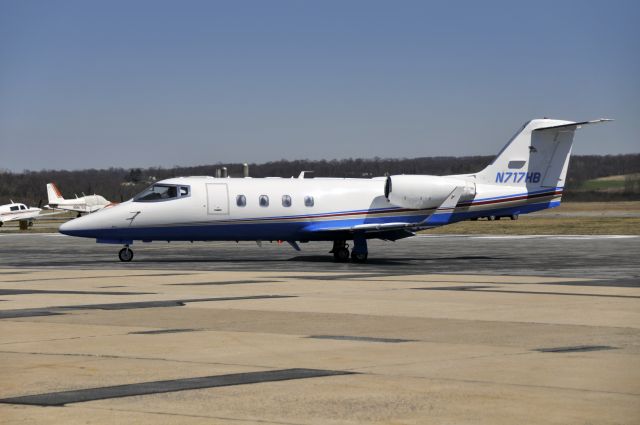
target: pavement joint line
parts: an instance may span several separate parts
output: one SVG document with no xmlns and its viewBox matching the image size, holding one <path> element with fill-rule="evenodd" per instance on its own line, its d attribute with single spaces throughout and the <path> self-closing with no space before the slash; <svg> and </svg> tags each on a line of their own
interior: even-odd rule
<svg viewBox="0 0 640 425">
<path fill-rule="evenodd" d="M 217 281 L 209 282 L 200 282 L 188 283 L 190 282 L 182 283 L 167 283 L 162 285 L 169 286 L 209 286 L 207 285 L 216 286 L 220 286 L 242 284 L 248 284 L 271 283 L 283 283 L 286 281 L 280 280 L 239 280 L 235 281 L 223 281 L 215 282 Z"/>
<path fill-rule="evenodd" d="M 202 331 L 202 329 L 177 328 L 172 329 L 159 329 L 155 330 L 139 331 L 130 332 L 126 335 L 154 335 L 161 334 L 176 333 L 180 333 L 195 332 Z"/>
<path fill-rule="evenodd" d="M 282 425 L 305 425 L 305 423 L 292 422 L 272 421 L 253 418 L 248 419 L 217 416 L 199 415 L 180 413 L 139 410 L 115 408 L 111 407 L 109 408 L 94 406 L 84 406 L 83 404 L 82 408 L 99 410 L 104 411 L 124 412 L 131 413 L 140 413 L 157 415 L 162 416 L 174 416 L 179 417 L 200 418 L 224 420 L 231 421 L 260 423 Z"/>
<path fill-rule="evenodd" d="M 146 395 L 231 386 L 283 381 L 321 377 L 352 375 L 357 373 L 348 371 L 315 369 L 292 368 L 285 369 L 249 372 L 220 375 L 176 379 L 119 385 L 73 390 L 12 397 L 0 399 L 0 403 L 7 404 L 17 404 L 37 406 L 63 406 L 69 404 L 125 397 Z"/>
<path fill-rule="evenodd" d="M 525 291 L 494 289 L 484 289 L 487 288 L 495 288 L 490 286 L 454 286 L 450 287 L 421 287 L 409 288 L 416 290 L 452 291 L 467 291 L 477 293 L 496 293 L 515 294 L 538 295 L 570 296 L 589 297 L 617 298 L 640 299 L 640 296 L 627 295 L 607 294 L 576 293 L 562 292 L 536 291 Z"/>
<path fill-rule="evenodd" d="M 501 386 L 499 385 L 527 388 L 533 388 L 547 390 L 556 390 L 602 394 L 611 394 L 635 397 L 639 397 L 640 393 L 629 393 L 613 391 L 608 391 L 580 388 L 576 388 L 556 386 L 538 385 L 526 384 L 507 382 L 469 379 L 421 376 L 400 374 L 396 375 L 392 375 L 387 373 L 365 372 L 361 373 L 374 376 L 391 376 L 436 381 L 442 381 L 461 382 L 473 384 L 490 385 Z M 360 368 L 352 368 L 353 371 L 357 372 Z"/>
<path fill-rule="evenodd" d="M 0 320 L 23 317 L 30 317 L 67 314 L 67 312 L 77 310 L 120 310 L 150 308 L 171 307 L 181 307 L 188 303 L 203 302 L 230 301 L 240 301 L 245 300 L 268 299 L 296 298 L 296 295 L 253 295 L 253 296 L 219 297 L 188 299 L 161 300 L 153 301 L 145 301 L 117 303 L 78 305 L 58 306 L 36 308 L 5 310 L 0 310 Z"/>
<path fill-rule="evenodd" d="M 9 295 L 30 295 L 35 294 L 78 295 L 112 295 L 116 296 L 133 295 L 158 295 L 154 292 L 144 292 L 122 291 L 93 291 L 71 290 L 51 290 L 29 289 L 12 289 L 0 288 L 0 295 L 4 296 Z"/>
<path fill-rule="evenodd" d="M 609 346 L 603 345 L 578 345 L 574 346 L 555 347 L 545 348 L 539 348 L 531 350 L 543 353 L 565 353 L 586 352 L 607 350 L 611 350 L 618 349 L 618 347 Z"/>
<path fill-rule="evenodd" d="M 367 342 L 393 343 L 416 342 L 419 340 L 411 339 L 403 339 L 395 338 L 377 337 L 359 336 L 337 335 L 311 335 L 304 338 L 317 339 L 340 340 L 346 341 Z"/>
<path fill-rule="evenodd" d="M 166 276 L 191 276 L 201 274 L 201 272 L 186 272 L 182 273 L 170 273 L 148 274 L 132 274 L 124 275 L 106 276 L 102 275 L 98 276 L 86 276 L 70 277 L 48 278 L 26 279 L 12 280 L 0 281 L 0 283 L 18 283 L 31 282 L 46 281 L 69 280 L 101 279 L 117 279 L 126 278 Z M 27 271 L 21 273 L 28 274 L 32 272 Z M 22 272 L 16 272 L 17 274 Z"/>
<path fill-rule="evenodd" d="M 154 361 L 180 363 L 206 365 L 216 365 L 242 367 L 246 367 L 266 369 L 274 369 L 274 366 L 270 365 L 248 364 L 234 363 L 201 361 L 172 359 L 166 358 L 145 357 L 127 356 L 123 356 L 104 354 L 78 353 L 66 353 L 44 352 L 30 352 L 18 351 L 0 350 L 0 354 L 40 355 L 50 356 L 86 357 L 94 360 L 109 359 L 137 360 L 148 361 Z"/>
</svg>

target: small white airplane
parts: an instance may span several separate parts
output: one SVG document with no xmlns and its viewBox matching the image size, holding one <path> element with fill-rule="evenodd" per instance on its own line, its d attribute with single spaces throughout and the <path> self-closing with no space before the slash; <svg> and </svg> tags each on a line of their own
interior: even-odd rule
<svg viewBox="0 0 640 425">
<path fill-rule="evenodd" d="M 29 207 L 24 204 L 11 202 L 10 204 L 0 205 L 0 228 L 5 222 L 16 221 L 23 221 L 27 222 L 29 227 L 33 225 L 33 220 L 39 218 L 40 214 L 41 208 Z"/>
<path fill-rule="evenodd" d="M 78 218 L 84 213 L 92 213 L 104 208 L 111 203 L 103 197 L 99 195 L 86 195 L 72 199 L 65 199 L 62 195 L 60 191 L 54 183 L 47 183 L 48 204 L 44 207 L 49 209 L 78 212 Z"/>
<path fill-rule="evenodd" d="M 220 240 L 287 241 L 294 249 L 299 250 L 298 242 L 319 241 L 333 241 L 333 257 L 338 261 L 365 262 L 368 256 L 367 239 L 396 240 L 412 236 L 416 231 L 480 217 L 511 217 L 558 206 L 562 196 L 575 129 L 582 126 L 611 120 L 605 119 L 581 122 L 546 119 L 535 119 L 525 124 L 506 145 L 489 166 L 475 174 L 442 176 L 424 175 L 398 175 L 365 179 L 319 178 L 234 178 L 188 177 L 173 178 L 155 183 L 129 201 L 65 223 L 58 229 L 63 234 L 96 239 L 100 243 L 124 244 L 118 255 L 121 261 L 129 261 L 134 257 L 130 245 L 135 241 L 197 241 Z M 347 241 L 353 241 L 353 249 L 349 252 Z"/>
</svg>

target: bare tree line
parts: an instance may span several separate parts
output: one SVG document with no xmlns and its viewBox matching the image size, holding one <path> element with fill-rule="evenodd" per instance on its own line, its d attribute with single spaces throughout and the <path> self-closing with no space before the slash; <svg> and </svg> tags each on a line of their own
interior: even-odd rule
<svg viewBox="0 0 640 425">
<path fill-rule="evenodd" d="M 230 177 L 242 176 L 242 163 L 219 164 L 166 168 L 141 168 L 127 169 L 119 168 L 79 170 L 75 171 L 57 170 L 25 171 L 20 173 L 0 172 L 0 205 L 12 200 L 35 205 L 47 203 L 45 183 L 56 182 L 66 198 L 84 194 L 100 194 L 113 201 L 119 202 L 130 198 L 153 181 L 177 176 L 198 175 L 215 175 L 216 168 L 227 167 Z M 295 177 L 302 171 L 313 171 L 314 177 L 337 177 L 354 178 L 380 176 L 387 174 L 426 174 L 439 175 L 472 173 L 480 170 L 492 161 L 493 156 L 470 156 L 466 157 L 428 157 L 393 159 L 374 158 L 370 159 L 312 160 L 283 160 L 249 165 L 251 177 Z M 640 154 L 604 155 L 572 156 L 564 199 L 579 200 L 640 200 L 640 183 L 635 180 L 626 181 L 624 191 L 617 193 L 604 193 L 579 190 L 586 180 L 607 176 L 640 173 Z"/>
</svg>

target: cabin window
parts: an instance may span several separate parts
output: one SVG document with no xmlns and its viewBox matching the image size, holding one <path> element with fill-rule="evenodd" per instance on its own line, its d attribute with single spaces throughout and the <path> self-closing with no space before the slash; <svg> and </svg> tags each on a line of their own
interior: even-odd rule
<svg viewBox="0 0 640 425">
<path fill-rule="evenodd" d="M 20 209 L 22 210 L 26 210 L 27 209 L 25 205 L 20 205 Z"/>
<path fill-rule="evenodd" d="M 237 195 L 236 198 L 236 203 L 238 207 L 245 207 L 246 205 L 246 196 L 244 195 Z"/>
<path fill-rule="evenodd" d="M 155 184 L 146 189 L 134 198 L 134 202 L 153 202 L 164 201 L 178 198 L 178 186 L 162 184 Z M 188 196 L 188 190 L 186 196 Z"/>
<path fill-rule="evenodd" d="M 189 186 L 180 186 L 180 197 L 184 197 L 189 196 Z"/>
<path fill-rule="evenodd" d="M 287 195 L 283 195 L 282 198 L 282 206 L 285 207 L 291 207 L 292 203 L 292 201 L 291 196 Z"/>
<path fill-rule="evenodd" d="M 11 211 L 15 211 L 19 210 L 19 206 L 11 206 L 10 209 Z"/>
<path fill-rule="evenodd" d="M 313 196 L 305 196 L 304 201 L 305 206 L 309 207 L 313 207 L 314 205 L 314 200 Z"/>
<path fill-rule="evenodd" d="M 260 195 L 259 200 L 259 205 L 262 207 L 268 207 L 269 205 L 269 197 L 266 195 Z"/>
</svg>

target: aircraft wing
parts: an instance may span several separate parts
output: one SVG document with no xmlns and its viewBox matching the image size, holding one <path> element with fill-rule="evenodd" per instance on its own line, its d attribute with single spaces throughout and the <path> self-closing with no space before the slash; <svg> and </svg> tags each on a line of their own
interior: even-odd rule
<svg viewBox="0 0 640 425">
<path fill-rule="evenodd" d="M 48 213 L 41 213 L 37 216 L 35 217 L 36 219 L 42 217 L 46 216 L 59 215 L 67 212 L 63 210 L 56 210 L 56 212 Z"/>
<path fill-rule="evenodd" d="M 359 224 L 351 226 L 323 226 L 322 223 L 315 225 L 307 231 L 317 234 L 325 233 L 329 239 L 334 234 L 337 238 L 339 234 L 344 234 L 348 240 L 348 235 L 352 235 L 356 233 L 363 234 L 374 234 L 381 239 L 395 240 L 415 235 L 412 230 L 416 230 L 415 223 L 409 223 L 399 222 L 397 223 L 375 223 Z"/>
<path fill-rule="evenodd" d="M 0 221 L 4 222 L 21 221 L 27 221 L 36 220 L 46 216 L 54 215 L 58 215 L 64 213 L 64 210 L 59 212 L 48 213 L 42 214 L 37 214 L 30 216 L 17 216 L 13 217 L 5 218 L 0 217 Z"/>
<path fill-rule="evenodd" d="M 446 224 L 450 221 L 454 210 L 460 198 L 464 191 L 464 187 L 456 187 L 448 196 L 440 206 L 430 215 L 418 222 L 408 222 L 372 223 L 357 224 L 350 226 L 325 226 L 321 223 L 314 224 L 308 231 L 315 233 L 325 233 L 329 234 L 342 233 L 352 234 L 356 233 L 373 234 L 382 239 L 395 240 L 407 237 L 413 236 L 415 231 L 425 228 Z"/>
</svg>

